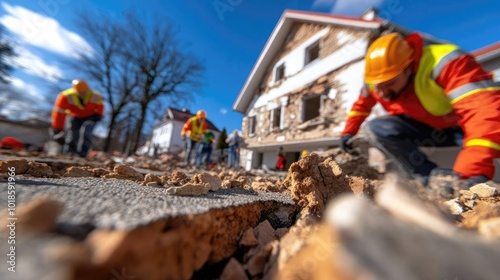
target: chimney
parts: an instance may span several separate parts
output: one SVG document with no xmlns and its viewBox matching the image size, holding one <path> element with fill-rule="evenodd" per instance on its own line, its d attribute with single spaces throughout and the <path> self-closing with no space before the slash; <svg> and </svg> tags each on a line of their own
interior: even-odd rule
<svg viewBox="0 0 500 280">
<path fill-rule="evenodd" d="M 366 10 L 360 15 L 361 18 L 367 20 L 375 20 L 379 15 L 379 11 L 375 7 L 371 7 Z"/>
</svg>

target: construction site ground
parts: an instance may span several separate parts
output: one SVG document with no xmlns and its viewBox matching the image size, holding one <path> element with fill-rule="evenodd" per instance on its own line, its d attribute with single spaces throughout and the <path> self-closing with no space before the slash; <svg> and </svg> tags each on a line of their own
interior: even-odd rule
<svg viewBox="0 0 500 280">
<path fill-rule="evenodd" d="M 500 185 L 491 181 L 466 189 L 458 182 L 445 177 L 434 178 L 427 187 L 386 170 L 384 158 L 346 155 L 334 149 L 319 154 L 313 153 L 292 164 L 286 172 L 230 170 L 220 163 L 210 170 L 187 167 L 178 155 L 163 155 L 156 159 L 141 157 L 120 158 L 98 153 L 86 159 L 4 150 L 0 152 L 0 219 L 6 224 L 0 228 L 0 279 L 240 279 L 498 279 L 500 252 Z"/>
</svg>

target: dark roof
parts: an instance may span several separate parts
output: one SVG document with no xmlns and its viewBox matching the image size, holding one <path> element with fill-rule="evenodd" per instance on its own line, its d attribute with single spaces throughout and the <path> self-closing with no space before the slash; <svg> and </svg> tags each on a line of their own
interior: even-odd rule
<svg viewBox="0 0 500 280">
<path fill-rule="evenodd" d="M 40 128 L 47 128 L 51 127 L 51 123 L 42 120 L 36 119 L 16 120 L 10 120 L 2 116 L 0 116 L 0 122 L 9 123 L 16 125 L 27 127 Z"/>
<path fill-rule="evenodd" d="M 168 106 L 166 113 L 164 117 L 164 120 L 173 120 L 178 121 L 184 123 L 189 119 L 195 115 L 188 110 L 186 109 L 180 110 L 169 107 Z M 208 128 L 213 131 L 220 132 L 220 130 L 207 118 L 206 120 L 208 124 Z"/>
</svg>

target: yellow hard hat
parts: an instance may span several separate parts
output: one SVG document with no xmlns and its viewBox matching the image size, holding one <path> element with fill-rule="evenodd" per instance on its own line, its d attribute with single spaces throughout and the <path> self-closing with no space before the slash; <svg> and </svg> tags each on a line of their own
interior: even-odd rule
<svg viewBox="0 0 500 280">
<path fill-rule="evenodd" d="M 397 76 L 414 60 L 414 51 L 399 33 L 389 33 L 391 34 L 384 35 L 375 40 L 368 49 L 365 59 L 365 82 L 369 84 L 378 84 L 389 80 Z"/>
<path fill-rule="evenodd" d="M 303 150 L 301 156 L 303 157 L 307 156 L 309 152 L 307 151 L 309 150 Z"/>
<path fill-rule="evenodd" d="M 90 89 L 89 88 L 87 84 L 84 80 L 78 80 L 76 79 L 72 81 L 72 86 L 75 91 L 80 92 L 86 92 Z"/>
<path fill-rule="evenodd" d="M 196 114 L 196 117 L 199 118 L 206 118 L 206 112 L 203 110 L 198 110 Z"/>
</svg>

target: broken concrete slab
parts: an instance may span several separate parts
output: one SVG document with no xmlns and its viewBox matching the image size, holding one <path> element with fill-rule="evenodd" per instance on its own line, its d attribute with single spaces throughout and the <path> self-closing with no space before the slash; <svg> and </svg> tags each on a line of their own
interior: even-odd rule
<svg viewBox="0 0 500 280">
<path fill-rule="evenodd" d="M 390 216 L 381 208 L 364 199 L 349 196 L 335 201 L 328 211 L 327 219 L 334 231 L 339 233 L 340 245 L 347 256 L 342 259 L 351 260 L 356 271 L 363 271 L 369 273 L 372 279 L 403 279 L 408 280 L 431 279 L 497 279 L 500 271 L 497 261 L 500 257 L 500 242 L 488 242 L 466 231 L 456 231 L 454 235 L 445 235 L 430 230 L 409 222 L 396 219 Z"/>
</svg>

